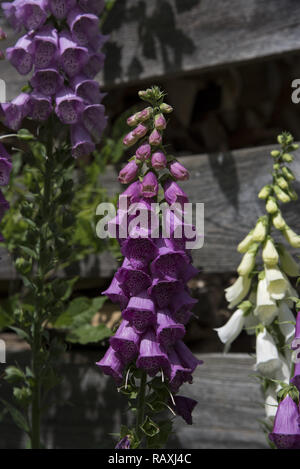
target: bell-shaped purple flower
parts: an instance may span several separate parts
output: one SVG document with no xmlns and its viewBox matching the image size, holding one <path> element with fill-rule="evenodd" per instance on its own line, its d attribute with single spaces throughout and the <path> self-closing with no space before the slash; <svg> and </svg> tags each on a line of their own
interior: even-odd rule
<svg viewBox="0 0 300 469">
<path fill-rule="evenodd" d="M 130 441 L 128 437 L 129 436 L 125 436 L 119 441 L 115 447 L 115 449 L 130 449 Z"/>
<path fill-rule="evenodd" d="M 107 118 L 105 115 L 105 107 L 101 104 L 92 104 L 87 106 L 86 106 L 82 114 L 82 122 L 85 127 L 93 137 L 97 143 L 99 142 L 104 129 L 105 129 L 107 122 Z"/>
<path fill-rule="evenodd" d="M 144 177 L 142 182 L 141 185 L 141 192 L 143 197 L 150 198 L 155 197 L 158 193 L 158 183 L 156 175 L 152 172 L 148 172 Z"/>
<path fill-rule="evenodd" d="M 121 200 L 126 198 L 127 202 L 127 207 L 129 208 L 132 203 L 134 203 L 139 202 L 139 201 L 141 197 L 141 185 L 139 181 L 135 181 L 127 187 L 125 191 L 119 196 L 119 200 L 118 205 L 119 207 L 122 202 L 123 201 Z"/>
<path fill-rule="evenodd" d="M 196 358 L 192 353 L 188 347 L 180 340 L 175 344 L 174 348 L 180 360 L 187 368 L 191 369 L 192 373 L 193 373 L 197 366 L 203 364 L 203 361 Z"/>
<path fill-rule="evenodd" d="M 121 289 L 120 284 L 115 276 L 114 276 L 110 285 L 108 289 L 102 292 L 103 295 L 107 295 L 113 303 L 119 303 L 121 308 L 122 309 L 126 308 L 127 304 L 128 304 L 129 298 L 125 295 L 123 290 Z"/>
<path fill-rule="evenodd" d="M 55 16 L 58 19 L 62 19 L 66 18 L 67 15 L 71 8 L 73 8 L 76 4 L 76 0 L 48 0 L 48 4 L 50 11 L 54 17 Z"/>
<path fill-rule="evenodd" d="M 20 38 L 15 45 L 16 46 L 11 47 L 6 50 L 6 57 L 17 70 L 21 75 L 26 75 L 31 71 L 33 64 L 33 58 L 30 49 L 32 43 L 32 39 L 29 35 L 25 35 Z"/>
<path fill-rule="evenodd" d="M 150 276 L 142 270 L 138 270 L 133 268 L 125 258 L 125 260 L 122 267 L 118 269 L 117 273 L 115 274 L 116 278 L 119 282 L 122 289 L 127 297 L 135 296 L 142 291 L 147 289 L 151 285 L 152 281 Z"/>
<path fill-rule="evenodd" d="M 34 63 L 37 68 L 48 68 L 53 62 L 57 58 L 58 44 L 58 37 L 56 29 L 51 25 L 47 25 L 42 28 L 36 32 L 30 48 L 31 53 L 33 57 Z"/>
<path fill-rule="evenodd" d="M 163 370 L 164 373 L 169 374 L 170 370 L 170 366 L 167 354 L 166 353 L 162 346 L 158 342 L 154 330 L 150 329 L 142 336 L 140 345 L 139 356 L 137 360 L 137 367 L 143 369 L 152 377 L 156 375 L 159 371 Z"/>
<path fill-rule="evenodd" d="M 104 95 L 100 93 L 99 83 L 89 78 L 84 75 L 78 75 L 70 79 L 70 85 L 74 91 L 76 95 L 80 97 L 86 101 L 92 104 L 100 104 L 100 103 Z"/>
<path fill-rule="evenodd" d="M 16 16 L 19 22 L 28 30 L 35 30 L 42 26 L 45 22 L 47 18 L 47 4 L 48 0 L 22 0 L 19 4 L 16 11 Z"/>
<path fill-rule="evenodd" d="M 89 52 L 87 48 L 79 46 L 72 38 L 71 34 L 67 31 L 62 31 L 59 36 L 59 45 L 61 66 L 69 77 L 73 77 L 79 74 L 89 60 Z"/>
<path fill-rule="evenodd" d="M 184 273 L 187 266 L 189 262 L 189 258 L 184 251 L 176 251 L 170 247 L 166 247 L 163 239 L 159 239 L 156 244 L 158 247 L 158 255 L 156 259 L 152 262 L 150 267 L 153 275 L 160 278 L 175 279 L 184 278 Z"/>
<path fill-rule="evenodd" d="M 151 147 L 148 143 L 144 143 L 137 148 L 136 153 L 136 158 L 140 160 L 141 161 L 145 161 L 150 158 L 151 154 Z"/>
<path fill-rule="evenodd" d="M 101 52 L 96 52 L 90 51 L 89 56 L 88 62 L 86 64 L 83 71 L 86 76 L 92 79 L 102 70 L 104 65 L 105 56 L 106 55 Z"/>
<path fill-rule="evenodd" d="M 288 394 L 279 404 L 275 418 L 273 430 L 269 435 L 269 439 L 275 444 L 278 449 L 300 449 L 300 436 L 299 413 L 299 409 L 297 405 L 291 397 Z"/>
<path fill-rule="evenodd" d="M 192 383 L 192 370 L 185 365 L 185 364 L 181 362 L 180 358 L 174 348 L 170 348 L 168 351 L 168 356 L 170 364 L 169 385 L 171 392 L 176 393 L 182 384 L 186 382 Z"/>
<path fill-rule="evenodd" d="M 131 297 L 128 303 L 127 307 L 123 312 L 123 318 L 127 320 L 130 324 L 137 332 L 141 332 L 145 331 L 148 327 L 155 324 L 156 319 L 155 310 L 155 306 L 152 300 L 148 295 L 146 291 L 140 292 L 137 296 Z"/>
<path fill-rule="evenodd" d="M 64 80 L 62 75 L 56 68 L 52 67 L 53 68 L 41 69 L 36 69 L 30 82 L 35 91 L 37 91 L 47 96 L 51 96 L 54 95 L 62 88 Z"/>
<path fill-rule="evenodd" d="M 175 321 L 170 314 L 169 310 L 165 309 L 166 310 L 159 310 L 157 313 L 157 330 L 156 332 L 159 343 L 166 349 L 175 344 L 179 340 L 183 338 L 185 334 L 185 327 L 181 324 Z"/>
<path fill-rule="evenodd" d="M 171 205 L 177 203 L 181 205 L 182 206 L 186 203 L 188 203 L 188 198 L 186 194 L 180 187 L 177 183 L 171 180 L 168 180 L 164 185 L 164 192 L 165 198 L 168 204 Z"/>
<path fill-rule="evenodd" d="M 167 160 L 165 154 L 161 151 L 156 151 L 156 152 L 152 154 L 151 161 L 151 166 L 157 170 L 160 170 L 165 168 L 167 164 Z"/>
<path fill-rule="evenodd" d="M 56 104 L 55 111 L 60 120 L 65 124 L 75 124 L 79 121 L 84 108 L 84 103 L 82 99 L 74 94 L 74 93 L 70 88 L 64 87 L 57 94 L 55 100 Z"/>
<path fill-rule="evenodd" d="M 181 285 L 180 281 L 173 279 L 168 279 L 170 280 L 165 279 L 161 280 L 162 279 L 155 278 L 151 286 L 148 290 L 149 295 L 154 299 L 159 308 L 164 308 L 170 305 L 172 298 L 179 289 Z"/>
<path fill-rule="evenodd" d="M 150 238 L 129 238 L 124 241 L 121 250 L 122 254 L 129 259 L 130 262 L 133 267 L 134 268 L 143 270 L 149 263 L 151 261 L 156 257 L 157 253 L 157 248 L 154 243 Z"/>
<path fill-rule="evenodd" d="M 114 336 L 110 338 L 110 343 L 111 347 L 115 350 L 122 359 L 123 362 L 127 363 L 131 361 L 137 355 L 139 348 L 140 339 L 140 335 L 130 326 L 129 322 L 123 319 L 119 327 Z"/>
<path fill-rule="evenodd" d="M 29 116 L 33 119 L 40 122 L 47 120 L 52 112 L 53 108 L 52 101 L 50 97 L 34 91 L 30 94 L 29 103 L 30 107 Z"/>
<path fill-rule="evenodd" d="M 77 158 L 89 155 L 91 153 L 95 150 L 95 145 L 86 129 L 79 123 L 71 126 L 71 136 L 72 154 L 74 158 Z"/>
<path fill-rule="evenodd" d="M 197 302 L 197 300 L 191 297 L 187 291 L 183 288 L 182 288 L 177 292 L 175 293 L 171 301 L 171 309 L 173 313 L 173 314 L 177 315 L 177 313 L 184 311 L 189 311 Z"/>
<path fill-rule="evenodd" d="M 175 409 L 175 413 L 183 418 L 187 424 L 192 425 L 193 423 L 192 418 L 192 414 L 193 410 L 197 404 L 198 403 L 196 400 L 182 396 L 176 395 L 178 396 L 174 396 L 175 406 L 174 411 Z"/>
<path fill-rule="evenodd" d="M 122 184 L 127 184 L 133 181 L 136 177 L 138 173 L 138 166 L 135 161 L 131 161 L 120 171 L 118 179 Z"/>
<path fill-rule="evenodd" d="M 155 129 L 151 132 L 151 133 L 149 137 L 149 143 L 153 146 L 157 146 L 161 145 L 162 141 L 162 137 L 159 131 Z"/>
<path fill-rule="evenodd" d="M 105 355 L 100 361 L 95 364 L 100 367 L 103 372 L 104 373 L 113 377 L 117 383 L 117 384 L 121 384 L 123 377 L 123 373 L 125 365 L 112 347 L 109 347 Z"/>
<path fill-rule="evenodd" d="M 23 120 L 28 114 L 30 109 L 29 102 L 29 94 L 25 93 L 21 93 L 9 103 L 4 103 L 1 107 L 5 117 L 4 121 L 5 125 L 11 129 L 15 130 L 19 129 Z"/>
<path fill-rule="evenodd" d="M 12 164 L 11 162 L 8 158 L 0 156 L 0 186 L 4 186 L 8 185 L 10 176 L 10 173 L 12 169 Z"/>
<path fill-rule="evenodd" d="M 296 386 L 300 393 L 300 362 L 296 362 L 298 363 L 295 363 L 294 375 L 292 379 L 291 378 L 291 383 L 295 385 L 293 386 Z M 300 351 L 299 349 L 299 353 L 300 355 Z M 300 359 L 300 356 L 299 357 Z M 300 421 L 299 422 L 300 424 Z"/>
<path fill-rule="evenodd" d="M 75 7 L 68 12 L 67 22 L 70 28 L 73 37 L 76 42 L 80 45 L 88 45 L 89 43 L 93 43 L 93 39 L 96 37 L 99 32 L 99 20 L 97 16 L 91 13 L 87 13 L 77 7 Z"/>
</svg>

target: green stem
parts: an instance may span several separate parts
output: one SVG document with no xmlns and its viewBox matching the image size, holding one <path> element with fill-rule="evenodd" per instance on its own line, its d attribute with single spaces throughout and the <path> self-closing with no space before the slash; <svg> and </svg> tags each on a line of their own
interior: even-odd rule
<svg viewBox="0 0 300 469">
<path fill-rule="evenodd" d="M 140 426 L 144 423 L 145 409 L 146 385 L 147 379 L 147 375 L 145 371 L 143 371 L 142 374 L 140 382 L 140 386 L 137 401 L 137 406 L 136 427 L 136 431 L 137 435 L 141 440 L 141 436 L 142 438 Z"/>
<path fill-rule="evenodd" d="M 40 373 L 39 355 L 40 347 L 40 322 L 37 316 L 34 326 L 33 338 L 32 359 L 32 369 L 34 374 L 35 384 L 33 389 L 32 402 L 32 418 L 31 441 L 31 449 L 40 449 L 40 396 L 41 392 Z"/>
</svg>

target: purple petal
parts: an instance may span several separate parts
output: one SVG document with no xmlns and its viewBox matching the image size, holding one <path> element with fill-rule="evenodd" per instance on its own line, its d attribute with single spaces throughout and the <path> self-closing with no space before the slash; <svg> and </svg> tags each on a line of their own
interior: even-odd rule
<svg viewBox="0 0 300 469">
<path fill-rule="evenodd" d="M 29 116 L 33 119 L 39 121 L 46 121 L 52 112 L 53 107 L 51 98 L 40 93 L 36 92 L 32 92 L 30 95 L 30 109 Z"/>
<path fill-rule="evenodd" d="M 5 119 L 5 125 L 10 128 L 17 131 L 20 127 L 24 118 L 27 116 L 30 110 L 29 99 L 29 95 L 26 93 L 22 93 L 17 96 L 14 100 L 9 103 L 2 104 L 2 110 L 4 111 Z"/>
<path fill-rule="evenodd" d="M 11 63 L 17 70 L 21 75 L 26 75 L 31 71 L 33 64 L 33 58 L 30 51 L 30 47 L 32 43 L 32 38 L 29 37 L 29 35 L 25 35 L 18 40 L 14 47 L 11 47 L 6 50 L 6 54 L 7 58 Z"/>
<path fill-rule="evenodd" d="M 185 334 L 185 327 L 181 324 L 175 321 L 168 310 L 161 310 L 157 312 L 157 336 L 159 343 L 167 349 L 174 344 L 179 340 L 183 338 Z"/>
<path fill-rule="evenodd" d="M 89 52 L 87 48 L 78 46 L 78 45 L 72 38 L 71 34 L 67 31 L 63 31 L 60 35 L 59 40 L 59 45 L 61 60 L 61 64 L 64 70 L 68 76 L 73 77 L 80 73 L 80 72 L 87 63 L 89 59 Z"/>
<path fill-rule="evenodd" d="M 93 105 L 86 106 L 83 112 L 82 121 L 85 127 L 95 139 L 97 142 L 100 141 L 101 136 L 105 128 L 107 123 L 107 119 L 105 115 L 105 107 L 101 104 L 91 104 Z"/>
<path fill-rule="evenodd" d="M 299 410 L 297 405 L 288 394 L 279 404 L 275 418 L 274 424 L 273 431 L 269 436 L 270 440 L 274 442 L 277 448 L 284 449 L 300 449 L 300 437 L 299 414 Z"/>
<path fill-rule="evenodd" d="M 95 145 L 86 129 L 80 124 L 76 124 L 71 126 L 71 134 L 72 154 L 74 158 L 77 158 L 89 155 L 91 153 L 95 150 Z"/>
<path fill-rule="evenodd" d="M 109 347 L 104 357 L 100 361 L 95 364 L 100 367 L 104 374 L 112 376 L 118 384 L 121 384 L 123 377 L 123 373 L 125 365 L 121 360 L 117 354 L 112 347 Z"/>
<path fill-rule="evenodd" d="M 123 312 L 123 318 L 127 320 L 137 332 L 142 332 L 148 327 L 155 324 L 156 319 L 155 310 L 155 306 L 153 302 L 149 297 L 146 292 L 140 292 L 137 296 L 131 297 L 128 303 L 127 307 Z"/>
<path fill-rule="evenodd" d="M 100 93 L 99 83 L 89 78 L 84 75 L 78 75 L 75 77 L 71 78 L 70 83 L 71 87 L 74 89 L 75 93 L 86 101 L 92 104 L 100 104 L 101 101 L 104 95 Z"/>
<path fill-rule="evenodd" d="M 142 337 L 140 345 L 139 356 L 136 363 L 138 368 L 146 370 L 150 377 L 154 376 L 162 369 L 166 374 L 170 374 L 170 366 L 167 354 L 161 346 L 157 341 L 154 331 L 150 328 Z"/>
<path fill-rule="evenodd" d="M 134 296 L 142 291 L 147 289 L 151 284 L 151 279 L 149 275 L 143 271 L 135 269 L 128 265 L 127 266 L 123 266 L 117 271 L 116 276 L 125 295 L 129 297 Z"/>
<path fill-rule="evenodd" d="M 76 124 L 79 120 L 84 108 L 84 104 L 83 100 L 79 97 L 75 95 L 71 89 L 65 87 L 60 90 L 56 96 L 55 100 L 56 104 L 55 111 L 60 120 L 65 124 Z"/>
<path fill-rule="evenodd" d="M 137 355 L 139 347 L 140 339 L 140 335 L 130 326 L 129 322 L 123 319 L 117 331 L 114 336 L 110 338 L 110 345 L 118 354 L 125 363 L 129 362 Z"/>
<path fill-rule="evenodd" d="M 58 48 L 58 37 L 56 29 L 49 25 L 47 25 L 38 31 L 35 35 L 30 49 L 34 59 L 34 63 L 37 68 L 48 68 L 51 64 L 56 56 Z"/>
<path fill-rule="evenodd" d="M 51 12 L 56 18 L 60 19 L 64 19 L 67 15 L 71 8 L 73 8 L 76 4 L 76 0 L 48 0 L 49 2 L 49 8 Z"/>
<path fill-rule="evenodd" d="M 42 69 L 44 70 L 37 69 L 34 74 L 30 82 L 33 88 L 37 91 L 47 96 L 51 96 L 55 94 L 60 90 L 63 85 L 64 80 L 62 75 L 58 72 L 59 71 L 55 68 Z"/>
<path fill-rule="evenodd" d="M 151 287 L 149 287 L 148 292 L 151 297 L 153 297 L 159 308 L 165 308 L 170 304 L 173 297 L 176 292 L 180 287 L 180 281 L 174 279 L 166 280 L 161 280 L 156 278 L 153 282 Z"/>
<path fill-rule="evenodd" d="M 80 45 L 86 45 L 93 42 L 93 38 L 96 36 L 99 31 L 99 20 L 97 16 L 93 14 L 83 12 L 80 8 L 74 7 L 69 13 L 67 18 L 67 22 L 70 28 L 73 37 L 76 42 Z"/>
<path fill-rule="evenodd" d="M 200 360 L 196 358 L 185 344 L 180 340 L 175 344 L 174 348 L 180 360 L 187 368 L 191 369 L 192 373 L 193 373 L 197 366 L 203 364 L 203 361 Z"/>
<path fill-rule="evenodd" d="M 128 298 L 124 293 L 120 286 L 118 280 L 114 277 L 108 289 L 102 292 L 102 294 L 107 295 L 113 303 L 119 303 L 121 308 L 122 309 L 123 309 L 127 306 L 128 302 Z"/>
<path fill-rule="evenodd" d="M 193 399 L 182 396 L 176 395 L 178 396 L 174 396 L 175 404 L 175 409 L 176 414 L 180 416 L 185 420 L 187 424 L 191 425 L 193 424 L 192 417 L 192 412 L 196 405 L 197 405 L 197 401 Z"/>
<path fill-rule="evenodd" d="M 156 257 L 157 249 L 155 245 L 151 239 L 147 238 L 128 238 L 123 244 L 121 251 L 123 255 L 129 259 L 131 264 L 134 268 L 141 269 L 148 265 L 148 263 Z"/>
</svg>

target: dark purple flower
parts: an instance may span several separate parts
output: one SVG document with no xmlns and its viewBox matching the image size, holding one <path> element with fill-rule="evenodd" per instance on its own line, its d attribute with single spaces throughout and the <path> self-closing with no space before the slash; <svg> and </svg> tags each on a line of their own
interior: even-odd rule
<svg viewBox="0 0 300 469">
<path fill-rule="evenodd" d="M 159 308 L 164 308 L 170 305 L 171 301 L 173 297 L 180 287 L 180 281 L 173 279 L 168 279 L 170 280 L 165 279 L 161 280 L 162 279 L 155 278 L 151 286 L 148 290 L 149 296 L 153 297 Z"/>
<path fill-rule="evenodd" d="M 73 37 L 76 42 L 80 45 L 87 45 L 92 42 L 99 32 L 99 20 L 97 16 L 93 14 L 84 12 L 84 11 L 77 7 L 71 9 L 67 17 L 67 22 L 70 28 Z"/>
<path fill-rule="evenodd" d="M 133 268 L 125 258 L 125 260 L 122 267 L 118 269 L 117 273 L 115 274 L 116 278 L 119 282 L 122 289 L 127 297 L 134 296 L 142 291 L 147 289 L 151 284 L 152 282 L 150 277 L 147 273 L 142 270 L 138 270 Z"/>
<path fill-rule="evenodd" d="M 54 59 L 57 59 L 58 42 L 58 38 L 57 31 L 51 25 L 47 25 L 37 31 L 32 42 L 30 49 L 31 53 L 33 57 L 34 63 L 37 68 L 48 68 L 53 63 Z"/>
<path fill-rule="evenodd" d="M 279 404 L 275 418 L 273 430 L 269 435 L 269 439 L 275 444 L 278 449 L 300 449 L 300 437 L 299 414 L 299 409 L 297 405 L 288 394 Z"/>
<path fill-rule="evenodd" d="M 181 164 L 179 162 L 175 161 L 176 162 L 172 162 L 169 167 L 170 171 L 170 172 L 175 179 L 182 181 L 189 179 L 189 173 L 187 169 Z"/>
<path fill-rule="evenodd" d="M 137 367 L 146 370 L 148 374 L 152 377 L 156 375 L 161 370 L 168 375 L 170 371 L 170 366 L 169 362 L 168 357 L 162 346 L 158 343 L 154 330 L 150 329 L 142 336 L 141 340 L 139 352 L 139 356 L 137 360 Z"/>
<path fill-rule="evenodd" d="M 156 129 L 152 131 L 149 137 L 149 143 L 154 146 L 158 146 L 161 145 L 162 141 L 162 137 L 160 133 Z"/>
<path fill-rule="evenodd" d="M 164 192 L 165 198 L 168 204 L 171 205 L 177 203 L 179 203 L 182 207 L 184 203 L 188 203 L 188 198 L 186 194 L 180 187 L 177 183 L 171 180 L 168 180 L 164 185 Z"/>
<path fill-rule="evenodd" d="M 158 193 L 158 183 L 157 178 L 153 172 L 148 172 L 144 177 L 142 182 L 141 184 L 141 188 L 142 196 L 147 198 L 151 198 L 156 196 Z"/>
<path fill-rule="evenodd" d="M 21 75 L 26 75 L 31 71 L 33 64 L 33 58 L 30 51 L 30 47 L 32 43 L 32 39 L 29 35 L 25 35 L 20 38 L 15 45 L 16 46 L 11 47 L 6 50 L 6 54 L 7 58 L 11 63 L 17 70 Z"/>
<path fill-rule="evenodd" d="M 127 184 L 133 181 L 136 177 L 138 173 L 138 166 L 135 161 L 131 161 L 120 171 L 118 179 L 122 184 Z"/>
<path fill-rule="evenodd" d="M 79 46 L 72 38 L 71 34 L 67 31 L 63 31 L 59 36 L 59 40 L 60 58 L 62 67 L 68 76 L 71 77 L 78 75 L 87 63 L 89 59 L 89 52 L 87 48 Z"/>
<path fill-rule="evenodd" d="M 130 449 L 130 441 L 128 437 L 129 436 L 125 436 L 119 441 L 115 447 L 115 449 Z"/>
<path fill-rule="evenodd" d="M 170 247 L 166 247 L 161 238 L 156 244 L 158 247 L 158 255 L 156 259 L 151 263 L 151 271 L 156 277 L 170 279 L 175 279 L 184 278 L 184 273 L 189 261 L 187 254 L 183 251 L 176 251 Z"/>
<path fill-rule="evenodd" d="M 299 349 L 299 353 L 300 351 L 300 310 L 297 314 L 296 322 L 295 335 L 294 339 L 291 345 L 291 348 L 294 350 Z"/>
<path fill-rule="evenodd" d="M 136 151 L 136 158 L 140 160 L 141 161 L 145 161 L 150 158 L 151 152 L 151 146 L 147 143 L 140 145 Z"/>
<path fill-rule="evenodd" d="M 188 347 L 180 340 L 174 345 L 174 348 L 179 357 L 180 361 L 188 368 L 192 370 L 192 374 L 193 373 L 197 366 L 203 364 L 203 360 L 198 360 L 192 353 Z"/>
<path fill-rule="evenodd" d="M 180 358 L 174 349 L 175 348 L 170 348 L 168 352 L 168 356 L 171 368 L 169 379 L 169 387 L 172 393 L 177 393 L 182 384 L 186 382 L 192 383 L 192 370 L 185 365 L 181 362 Z"/>
<path fill-rule="evenodd" d="M 197 403 L 198 402 L 193 399 L 182 396 L 176 395 L 178 396 L 174 396 L 175 405 L 175 409 L 176 414 L 180 416 L 185 420 L 187 424 L 192 425 L 193 423 L 192 418 L 192 414 L 193 410 L 197 404 Z"/>
<path fill-rule="evenodd" d="M 56 104 L 55 111 L 60 120 L 65 124 L 76 124 L 80 119 L 81 114 L 84 108 L 84 103 L 82 99 L 74 94 L 74 92 L 69 88 L 63 87 L 57 94 L 55 100 Z"/>
<path fill-rule="evenodd" d="M 48 0 L 49 8 L 51 12 L 56 18 L 60 19 L 64 19 L 67 15 L 71 8 L 73 8 L 76 4 L 76 0 Z"/>
<path fill-rule="evenodd" d="M 153 302 L 149 297 L 145 291 L 144 292 L 140 292 L 137 296 L 131 297 L 128 303 L 127 307 L 123 312 L 123 318 L 127 320 L 137 332 L 143 332 L 148 327 L 155 324 L 156 319 L 155 310 L 155 306 Z"/>
<path fill-rule="evenodd" d="M 107 118 L 105 115 L 105 107 L 101 104 L 93 104 L 86 106 L 83 112 L 82 117 L 82 122 L 85 127 L 94 138 L 98 143 L 105 128 L 107 123 Z"/>
<path fill-rule="evenodd" d="M 56 68 L 52 68 L 42 69 L 37 69 L 34 73 L 32 78 L 30 82 L 33 88 L 37 91 L 47 96 L 51 96 L 54 95 L 62 88 L 64 80 L 63 77 Z"/>
<path fill-rule="evenodd" d="M 102 292 L 102 294 L 107 295 L 113 303 L 119 303 L 121 308 L 122 309 L 127 308 L 126 307 L 128 303 L 129 299 L 124 293 L 120 286 L 120 284 L 116 278 L 115 275 L 108 289 Z"/>
<path fill-rule="evenodd" d="M 25 93 L 21 93 L 9 103 L 2 104 L 2 111 L 4 112 L 5 118 L 4 122 L 7 127 L 14 130 L 18 130 L 20 127 L 24 118 L 27 116 L 30 110 L 29 101 L 29 94 Z"/>
<path fill-rule="evenodd" d="M 29 117 L 37 121 L 42 122 L 48 119 L 52 112 L 53 108 L 51 97 L 42 94 L 37 92 L 31 92 L 29 102 L 30 106 Z"/>
<path fill-rule="evenodd" d="M 166 167 L 167 161 L 165 154 L 161 151 L 156 151 L 156 152 L 152 154 L 151 161 L 151 166 L 157 170 L 165 169 L 164 168 Z"/>
<path fill-rule="evenodd" d="M 176 315 L 178 312 L 183 311 L 189 311 L 197 302 L 197 300 L 191 297 L 187 291 L 183 288 L 182 288 L 177 292 L 176 292 L 171 301 L 171 308 L 172 312 Z"/>
<path fill-rule="evenodd" d="M 124 241 L 121 250 L 122 254 L 129 259 L 130 262 L 133 267 L 139 269 L 143 269 L 151 261 L 156 257 L 157 253 L 157 248 L 152 240 L 148 238 L 129 238 Z"/>
<path fill-rule="evenodd" d="M 294 375 L 292 379 L 291 378 L 291 383 L 295 385 L 293 386 L 296 386 L 300 393 L 300 363 L 295 363 Z M 300 349 L 299 352 L 300 354 Z"/>
<path fill-rule="evenodd" d="M 27 30 L 31 30 L 36 29 L 43 25 L 47 18 L 47 14 L 46 10 L 47 6 L 47 0 L 21 0 L 18 4 L 16 11 L 16 16 L 19 23 L 23 25 Z"/>
<path fill-rule="evenodd" d="M 139 348 L 140 339 L 140 335 L 130 326 L 129 322 L 123 319 L 119 327 L 114 336 L 110 338 L 110 344 L 112 348 L 116 351 L 121 358 L 123 362 L 128 363 L 137 355 Z"/>
<path fill-rule="evenodd" d="M 5 186 L 9 183 L 10 173 L 12 169 L 12 164 L 10 160 L 8 158 L 0 156 L 0 186 Z"/>
<path fill-rule="evenodd" d="M 104 95 L 100 93 L 99 83 L 89 78 L 84 75 L 78 75 L 70 79 L 70 85 L 75 92 L 77 96 L 79 96 L 86 101 L 93 104 L 100 104 L 100 103 Z"/>
<path fill-rule="evenodd" d="M 89 155 L 91 153 L 95 150 L 95 145 L 86 129 L 80 124 L 76 124 L 71 126 L 71 134 L 72 154 L 74 158 L 77 158 Z"/>
<path fill-rule="evenodd" d="M 84 74 L 88 77 L 92 79 L 98 74 L 103 67 L 104 65 L 105 56 L 106 55 L 101 52 L 96 52 L 90 51 L 88 62 L 86 64 L 84 68 Z"/>
<path fill-rule="evenodd" d="M 113 377 L 117 383 L 117 384 L 121 384 L 123 377 L 123 373 L 125 365 L 121 360 L 118 355 L 112 347 L 109 347 L 105 355 L 100 361 L 95 364 L 100 367 L 103 372 L 104 373 Z"/>
<path fill-rule="evenodd" d="M 157 313 L 157 338 L 160 344 L 167 349 L 174 344 L 179 340 L 183 338 L 185 334 L 185 327 L 181 324 L 175 321 L 170 314 L 169 310 L 159 310 Z"/>
</svg>

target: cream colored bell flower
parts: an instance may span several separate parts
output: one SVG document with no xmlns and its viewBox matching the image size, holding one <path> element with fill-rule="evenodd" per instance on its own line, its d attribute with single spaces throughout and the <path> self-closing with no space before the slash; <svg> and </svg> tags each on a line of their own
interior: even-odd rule
<svg viewBox="0 0 300 469">
<path fill-rule="evenodd" d="M 266 222 L 265 218 L 260 218 L 262 219 L 259 219 L 253 231 L 252 237 L 254 241 L 259 242 L 261 242 L 265 240 L 267 233 L 267 229 Z"/>
<path fill-rule="evenodd" d="M 279 256 L 277 251 L 271 238 L 268 238 L 266 242 L 262 251 L 262 257 L 265 264 L 270 267 L 275 266 L 278 264 Z"/>
<path fill-rule="evenodd" d="M 229 287 L 225 289 L 225 294 L 226 300 L 230 303 L 229 306 L 230 309 L 234 308 L 235 306 L 241 302 L 248 293 L 251 285 L 251 279 L 247 276 L 241 277 L 243 276 L 239 276 L 235 283 Z"/>
<path fill-rule="evenodd" d="M 255 244 L 251 246 L 249 250 L 245 253 L 239 266 L 237 269 L 238 274 L 241 276 L 245 276 L 250 274 L 255 266 L 257 249 L 258 249 L 258 246 L 255 242 Z"/>
<path fill-rule="evenodd" d="M 251 230 L 247 236 L 240 242 L 237 248 L 238 252 L 243 253 L 247 252 L 253 242 L 253 240 L 252 236 L 253 230 Z"/>
<path fill-rule="evenodd" d="M 254 335 L 256 332 L 255 328 L 260 322 L 259 318 L 252 313 L 245 316 L 245 320 L 244 327 L 245 330 L 248 335 Z"/>
<path fill-rule="evenodd" d="M 285 338 L 285 340 L 286 344 L 290 344 L 294 336 L 296 319 L 294 315 L 288 306 L 285 300 L 279 302 L 279 308 L 278 319 L 279 327 L 281 332 Z"/>
<path fill-rule="evenodd" d="M 284 230 L 286 226 L 286 223 L 280 211 L 277 211 L 279 212 L 274 215 L 273 214 L 272 220 L 274 227 L 279 230 Z"/>
<path fill-rule="evenodd" d="M 277 300 L 281 300 L 285 297 L 288 290 L 290 286 L 290 284 L 287 278 L 281 270 L 277 266 L 271 267 L 265 266 L 266 279 L 267 285 L 268 290 L 272 299 Z"/>
<path fill-rule="evenodd" d="M 258 284 L 256 300 L 256 307 L 254 311 L 254 315 L 258 317 L 261 322 L 265 325 L 270 325 L 278 313 L 278 307 L 275 300 L 271 298 L 267 283 L 265 276 L 263 279 L 259 280 Z"/>
<path fill-rule="evenodd" d="M 287 275 L 291 277 L 296 277 L 300 276 L 300 268 L 299 264 L 295 261 L 291 254 L 287 251 L 283 245 L 280 245 L 279 248 L 280 263 L 282 268 Z"/>
<path fill-rule="evenodd" d="M 277 213 L 278 209 L 278 206 L 275 198 L 273 197 L 269 197 L 266 204 L 266 210 L 268 213 L 273 214 Z"/>
<path fill-rule="evenodd" d="M 254 368 L 257 372 L 264 376 L 271 378 L 274 378 L 275 375 L 281 367 L 282 365 L 277 348 L 271 335 L 267 331 L 265 327 L 264 330 L 257 335 L 256 344 L 256 364 Z"/>
<path fill-rule="evenodd" d="M 225 344 L 224 352 L 228 351 L 232 342 L 236 339 L 241 332 L 244 326 L 245 320 L 244 311 L 241 309 L 237 309 L 230 318 L 225 325 L 219 328 L 214 329 L 217 333 L 221 342 Z"/>
<path fill-rule="evenodd" d="M 300 248 L 300 236 L 293 231 L 290 227 L 286 225 L 285 230 L 284 228 L 283 233 L 285 237 L 291 246 L 295 248 Z"/>
</svg>

